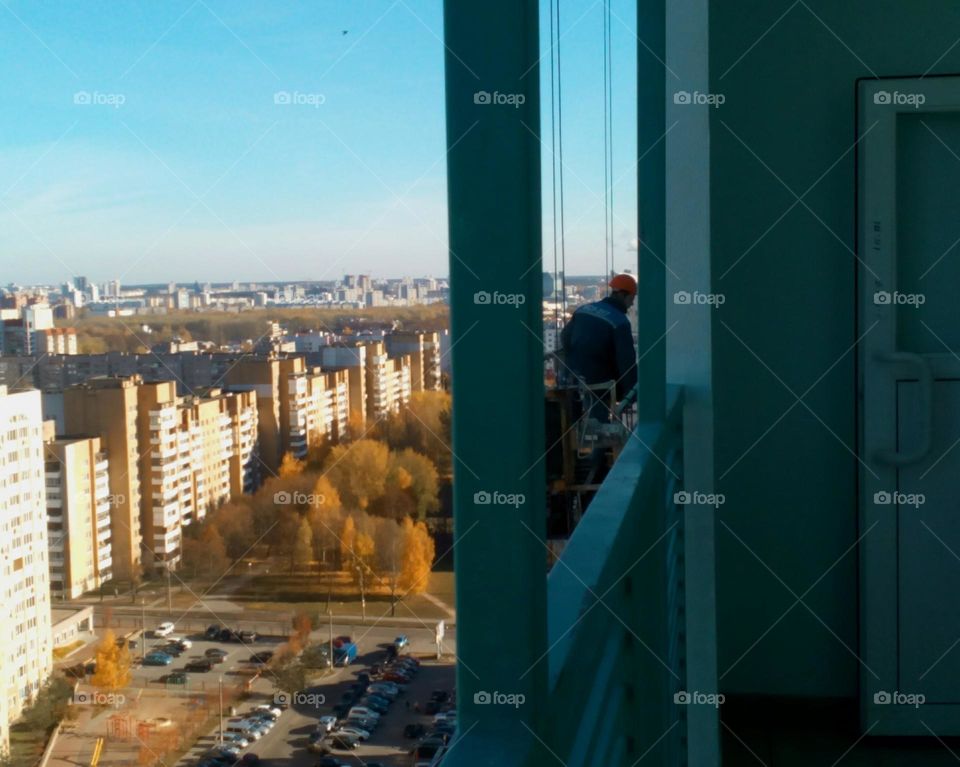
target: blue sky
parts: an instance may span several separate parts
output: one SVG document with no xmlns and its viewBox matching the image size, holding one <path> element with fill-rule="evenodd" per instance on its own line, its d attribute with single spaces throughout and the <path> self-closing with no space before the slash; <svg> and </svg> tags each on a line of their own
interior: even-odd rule
<svg viewBox="0 0 960 767">
<path fill-rule="evenodd" d="M 60 282 L 72 274 L 130 282 L 330 279 L 349 271 L 380 275 L 447 274 L 441 0 L 273 2 L 258 0 L 0 0 L 0 283 Z M 602 4 L 561 0 L 568 272 L 599 273 L 604 265 Z M 612 0 L 615 61 L 615 238 L 619 265 L 636 256 L 627 249 L 635 234 L 635 207 L 634 18 L 629 1 Z M 545 261 L 553 264 L 549 197 L 545 206 Z M 544 108 L 548 108 L 549 55 L 542 68 Z M 547 5 L 543 5 L 543 39 L 547 46 Z M 290 93 L 290 104 L 275 103 L 278 92 Z"/>
</svg>

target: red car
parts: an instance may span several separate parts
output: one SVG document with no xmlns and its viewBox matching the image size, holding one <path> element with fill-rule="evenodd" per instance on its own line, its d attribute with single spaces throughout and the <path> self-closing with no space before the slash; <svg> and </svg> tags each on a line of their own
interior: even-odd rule
<svg viewBox="0 0 960 767">
<path fill-rule="evenodd" d="M 406 675 L 393 671 L 391 672 L 384 674 L 382 678 L 387 681 L 396 682 L 404 684 L 408 684 L 411 678 Z"/>
</svg>

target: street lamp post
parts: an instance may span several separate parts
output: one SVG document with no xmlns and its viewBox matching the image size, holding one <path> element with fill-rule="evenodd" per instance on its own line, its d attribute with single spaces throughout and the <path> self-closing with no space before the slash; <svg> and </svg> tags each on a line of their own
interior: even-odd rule
<svg viewBox="0 0 960 767">
<path fill-rule="evenodd" d="M 219 711 L 219 742 L 221 746 L 223 743 L 223 679 L 221 674 L 218 679 L 218 689 Z"/>
</svg>

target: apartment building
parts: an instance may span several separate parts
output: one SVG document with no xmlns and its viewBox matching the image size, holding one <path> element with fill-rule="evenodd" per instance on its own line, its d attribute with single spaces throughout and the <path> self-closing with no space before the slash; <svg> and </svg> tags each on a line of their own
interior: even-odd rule
<svg viewBox="0 0 960 767">
<path fill-rule="evenodd" d="M 392 358 L 410 355 L 411 385 L 413 391 L 435 391 L 441 389 L 441 365 L 440 336 L 438 332 L 415 331 L 395 331 L 384 335 L 384 340 L 388 354 Z"/>
<path fill-rule="evenodd" d="M 97 437 L 55 437 L 48 433 L 45 440 L 45 469 L 47 524 L 51 596 L 56 600 L 71 599 L 98 588 L 112 577 L 112 565 L 110 531 L 110 494 L 107 457 Z M 52 433 L 52 421 L 48 424 Z"/>
<path fill-rule="evenodd" d="M 401 405 L 409 401 L 411 390 L 411 355 L 402 355 L 392 360 L 387 353 L 385 344 L 382 340 L 366 343 L 366 362 L 364 367 L 367 399 L 366 408 L 369 421 L 374 422 L 400 409 Z"/>
<path fill-rule="evenodd" d="M 349 391 L 349 409 L 350 417 L 362 423 L 366 423 L 368 406 L 367 387 L 367 375 L 366 371 L 368 350 L 366 345 L 354 342 L 331 344 L 320 349 L 316 358 L 325 370 L 346 371 Z"/>
<path fill-rule="evenodd" d="M 180 398 L 173 382 L 140 383 L 138 390 L 139 413 L 138 426 L 140 442 L 151 447 L 141 455 L 140 468 L 143 485 L 141 515 L 144 548 L 149 552 L 150 566 L 176 569 L 181 559 L 183 527 L 198 522 L 237 492 L 256 487 L 257 400 L 255 391 L 229 392 L 216 389 Z"/>
<path fill-rule="evenodd" d="M 138 386 L 142 381 L 137 377 L 121 378 L 96 378 L 63 391 L 63 433 L 89 435 L 99 437 L 102 451 L 106 454 L 109 467 L 110 521 L 112 572 L 115 579 L 126 581 L 139 576 L 141 568 L 140 479 L 140 439 L 138 433 Z M 150 447 L 148 440 L 143 449 Z"/>
<path fill-rule="evenodd" d="M 287 436 L 287 449 L 297 458 L 305 458 L 309 445 L 324 438 L 336 440 L 345 435 L 349 416 L 349 383 L 347 370 L 323 372 L 320 368 L 306 368 L 304 359 L 300 357 L 282 361 L 288 365 L 282 365 L 287 390 L 282 417 L 282 428 Z"/>
<path fill-rule="evenodd" d="M 5 386 L 0 386 L 0 623 L 3 627 L 5 638 L 0 648 L 0 750 L 8 750 L 10 725 L 32 699 L 50 674 L 52 667 L 52 645 L 46 502 L 43 449 L 43 430 L 40 392 L 35 390 L 10 393 Z"/>
<path fill-rule="evenodd" d="M 259 447 L 259 457 L 267 471 L 277 471 L 284 451 L 284 439 L 281 425 L 282 399 L 286 399 L 285 388 L 281 387 L 280 359 L 274 358 L 261 358 L 247 357 L 239 360 L 228 369 L 223 377 L 226 388 L 232 391 L 254 391 L 256 399 Z"/>
<path fill-rule="evenodd" d="M 77 335 L 75 328 L 49 328 L 37 331 L 33 335 L 33 354 L 38 355 L 76 355 L 78 350 Z"/>
</svg>

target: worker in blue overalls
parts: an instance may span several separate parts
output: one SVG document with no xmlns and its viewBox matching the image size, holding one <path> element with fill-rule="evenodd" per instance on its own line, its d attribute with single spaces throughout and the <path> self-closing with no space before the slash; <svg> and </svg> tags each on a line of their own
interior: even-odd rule
<svg viewBox="0 0 960 767">
<path fill-rule="evenodd" d="M 633 274 L 622 273 L 614 276 L 609 283 L 611 294 L 599 301 L 587 304 L 577 309 L 563 330 L 561 340 L 566 371 L 584 384 L 591 385 L 614 382 L 617 400 L 621 400 L 635 388 L 637 380 L 636 352 L 630 323 L 627 314 L 637 295 L 637 280 Z M 589 409 L 589 416 L 603 422 L 609 422 L 611 413 L 608 401 L 604 400 L 602 391 L 590 395 L 590 403 L 583 402 L 584 409 Z"/>
</svg>

